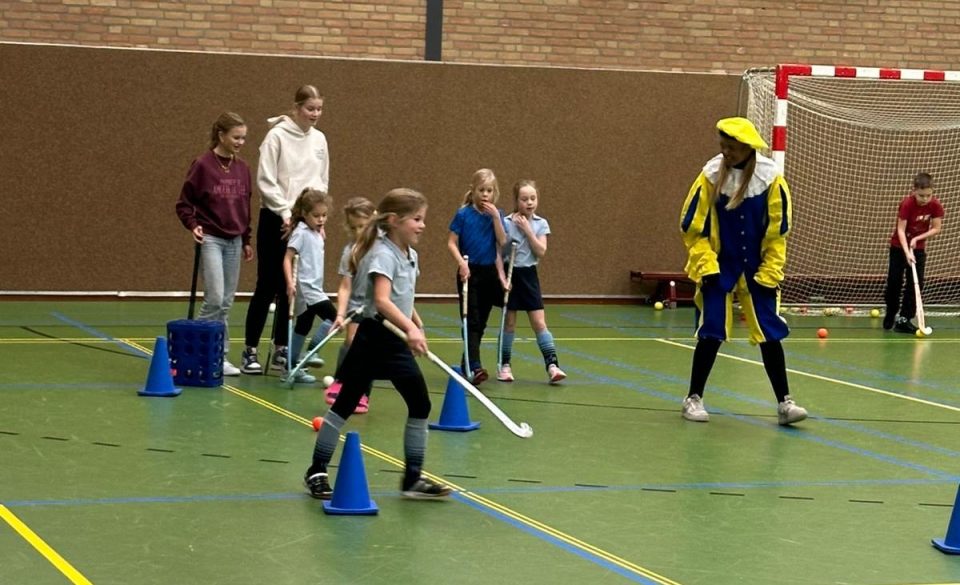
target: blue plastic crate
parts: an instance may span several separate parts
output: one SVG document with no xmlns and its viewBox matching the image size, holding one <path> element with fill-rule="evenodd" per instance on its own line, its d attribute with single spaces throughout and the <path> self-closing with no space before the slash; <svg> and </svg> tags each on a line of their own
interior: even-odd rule
<svg viewBox="0 0 960 585">
<path fill-rule="evenodd" d="M 186 386 L 207 387 L 221 386 L 223 378 L 224 323 L 217 321 L 181 320 L 167 322 L 167 336 L 171 370 L 173 374 L 174 384 Z"/>
</svg>

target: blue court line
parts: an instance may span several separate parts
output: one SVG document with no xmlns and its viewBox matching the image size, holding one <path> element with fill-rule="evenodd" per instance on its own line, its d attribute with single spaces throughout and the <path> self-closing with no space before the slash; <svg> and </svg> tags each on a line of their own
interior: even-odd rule
<svg viewBox="0 0 960 585">
<path fill-rule="evenodd" d="M 110 341 L 122 349 L 126 352 L 139 357 L 150 358 L 149 354 L 141 351 L 120 341 L 109 335 L 68 317 L 55 311 L 50 314 L 57 319 L 81 330 L 95 337 L 105 340 Z"/>
<path fill-rule="evenodd" d="M 661 582 L 649 579 L 632 571 L 624 569 L 597 555 L 592 554 L 581 548 L 573 546 L 562 540 L 495 510 L 471 500 L 455 492 L 452 498 L 467 505 L 484 514 L 492 517 L 508 524 L 535 537 L 558 547 L 566 552 L 574 554 L 590 562 L 613 572 L 634 582 L 646 585 L 660 585 Z"/>
<path fill-rule="evenodd" d="M 960 477 L 944 471 L 840 442 L 804 433 L 788 427 L 777 427 L 771 430 L 789 433 L 797 438 L 831 447 L 948 480 L 960 479 Z M 608 384 L 618 385 L 677 404 L 678 395 L 667 393 L 631 382 L 597 374 L 576 367 L 564 366 L 568 371 L 576 373 L 582 377 Z M 661 381 L 686 385 L 688 380 L 629 365 L 619 361 L 606 359 L 594 355 L 569 350 L 565 348 L 562 353 L 601 363 L 657 379 Z M 770 429 L 770 423 L 750 416 L 736 414 L 729 411 L 713 408 L 710 411 L 759 427 Z M 771 403 L 712 386 L 710 391 L 742 401 L 769 407 Z M 439 315 L 430 314 L 433 318 L 448 319 Z M 830 421 L 820 418 L 821 422 L 833 423 L 839 421 Z M 929 450 L 940 449 L 929 444 Z M 525 361 L 534 359 L 521 355 Z M 590 322 L 586 318 L 582 322 Z"/>
</svg>

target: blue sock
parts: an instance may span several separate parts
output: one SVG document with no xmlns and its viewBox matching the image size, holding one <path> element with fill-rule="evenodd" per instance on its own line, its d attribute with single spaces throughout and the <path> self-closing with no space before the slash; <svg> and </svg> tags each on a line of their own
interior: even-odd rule
<svg viewBox="0 0 960 585">
<path fill-rule="evenodd" d="M 325 320 L 321 322 L 316 333 L 311 340 L 310 344 L 308 349 L 312 349 L 316 347 L 327 335 L 332 327 L 332 322 L 328 320 Z"/>
<path fill-rule="evenodd" d="M 556 365 L 558 362 L 556 354 L 556 349 L 553 336 L 547 329 L 545 329 L 536 335 L 538 345 L 544 358 L 545 364 L 548 367 L 552 364 Z"/>
<path fill-rule="evenodd" d="M 511 363 L 512 355 L 512 347 L 515 337 L 515 332 L 505 332 L 503 333 L 502 344 L 501 365 L 508 365 Z"/>
<path fill-rule="evenodd" d="M 305 335 L 294 333 L 292 340 L 291 339 L 288 355 L 288 360 L 287 369 L 292 370 L 300 360 L 300 355 L 306 339 Z"/>
</svg>

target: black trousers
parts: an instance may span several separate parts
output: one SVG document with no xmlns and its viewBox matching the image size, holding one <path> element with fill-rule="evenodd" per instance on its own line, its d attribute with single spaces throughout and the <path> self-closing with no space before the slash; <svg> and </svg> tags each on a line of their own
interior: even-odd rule
<svg viewBox="0 0 960 585">
<path fill-rule="evenodd" d="M 283 270 L 283 258 L 286 251 L 286 241 L 282 237 L 282 218 L 266 208 L 261 208 L 259 215 L 257 234 L 257 279 L 255 289 L 248 308 L 245 325 L 245 344 L 250 347 L 258 346 L 269 312 L 269 305 L 276 301 L 275 318 L 273 329 L 273 338 L 275 346 L 286 346 L 288 342 L 287 337 L 287 322 L 289 307 Z"/>
<path fill-rule="evenodd" d="M 330 409 L 345 420 L 353 413 L 363 394 L 368 393 L 374 380 L 390 380 L 407 405 L 409 418 L 424 419 L 429 416 L 431 405 L 426 382 L 412 353 L 404 341 L 391 332 L 378 319 L 366 318 L 359 325 L 354 339 L 337 373 L 342 384 L 338 396 Z"/>
<path fill-rule="evenodd" d="M 468 349 L 470 359 L 473 364 L 480 364 L 480 343 L 493 306 L 502 307 L 503 303 L 503 289 L 495 265 L 479 265 L 469 264 L 471 274 L 468 285 L 467 306 Z M 457 275 L 457 283 L 458 297 L 462 307 L 463 299 L 462 283 Z"/>
<path fill-rule="evenodd" d="M 315 316 L 319 316 L 322 320 L 335 321 L 337 314 L 337 309 L 329 299 L 315 304 L 308 306 L 304 313 L 298 316 L 294 326 L 294 332 L 299 335 L 307 335 L 311 330 Z"/>
<path fill-rule="evenodd" d="M 916 298 L 913 283 L 913 277 L 905 253 L 901 248 L 891 246 L 890 250 L 888 271 L 885 294 L 885 300 L 887 314 L 894 314 L 899 310 L 900 316 L 911 320 L 916 314 Z M 916 268 L 920 289 L 923 290 L 925 261 L 925 250 L 915 250 Z M 904 288 L 904 280 L 906 280 L 906 288 Z M 902 290 L 902 305 L 900 302 Z"/>
</svg>

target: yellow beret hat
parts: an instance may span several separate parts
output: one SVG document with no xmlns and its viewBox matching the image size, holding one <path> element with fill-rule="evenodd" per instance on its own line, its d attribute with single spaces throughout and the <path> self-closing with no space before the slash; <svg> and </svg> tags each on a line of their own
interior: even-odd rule
<svg viewBox="0 0 960 585">
<path fill-rule="evenodd" d="M 751 121 L 742 117 L 731 117 L 722 119 L 718 121 L 716 126 L 719 131 L 742 143 L 750 146 L 757 150 L 767 149 L 768 146 L 760 135 Z"/>
</svg>

